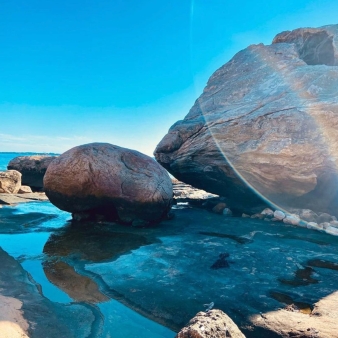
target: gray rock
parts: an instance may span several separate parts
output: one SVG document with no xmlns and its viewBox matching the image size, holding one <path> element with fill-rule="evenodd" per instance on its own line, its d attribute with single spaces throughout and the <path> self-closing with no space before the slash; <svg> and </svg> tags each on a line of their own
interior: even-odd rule
<svg viewBox="0 0 338 338">
<path fill-rule="evenodd" d="M 15 170 L 8 170 L 6 171 L 0 171 L 0 193 L 14 194 L 18 192 L 21 186 L 21 173 Z"/>
<path fill-rule="evenodd" d="M 326 213 L 320 213 L 317 219 L 317 222 L 320 223 L 326 222 L 330 222 L 332 219 L 331 215 L 330 215 Z"/>
<path fill-rule="evenodd" d="M 269 208 L 265 208 L 261 213 L 261 214 L 269 217 L 273 217 L 274 215 L 274 211 Z"/>
<path fill-rule="evenodd" d="M 176 338 L 206 338 L 210 337 L 215 338 L 222 338 L 226 337 L 239 338 L 246 338 L 243 334 L 229 316 L 228 316 L 221 310 L 214 309 L 207 312 L 199 312 L 194 318 L 189 321 L 188 325 L 181 330 L 177 335 Z"/>
<path fill-rule="evenodd" d="M 171 207 L 173 193 L 171 180 L 167 172 L 153 159 L 136 151 L 105 143 L 92 143 L 72 148 L 51 162 L 44 177 L 44 187 L 46 194 L 52 203 L 61 209 L 73 213 L 90 212 L 93 216 L 104 215 L 107 220 L 118 220 L 130 224 L 135 220 L 140 220 L 148 222 L 156 222 L 166 217 Z"/>
<path fill-rule="evenodd" d="M 309 209 L 302 209 L 299 214 L 299 217 L 303 220 L 307 222 L 317 222 L 318 216 L 315 212 Z"/>
<path fill-rule="evenodd" d="M 338 183 L 336 147 L 338 136 L 335 129 L 338 122 L 338 77 L 337 58 L 337 38 L 338 24 L 317 29 L 302 29 L 278 35 L 271 46 L 253 45 L 240 52 L 211 76 L 202 94 L 196 101 L 184 120 L 176 122 L 160 142 L 154 153 L 157 161 L 177 178 L 194 186 L 228 198 L 236 206 L 240 201 L 244 204 L 254 204 L 261 200 L 252 190 L 249 185 L 270 201 L 282 207 L 308 208 L 333 213 L 338 211 Z M 227 201 L 228 206 L 232 208 L 231 202 Z"/>
<path fill-rule="evenodd" d="M 22 175 L 22 184 L 29 186 L 35 191 L 39 191 L 43 190 L 43 178 L 46 171 L 49 165 L 57 156 L 41 155 L 34 155 L 32 156 L 20 156 L 13 159 L 8 163 L 7 169 L 11 170 L 15 170 L 19 171 Z"/>
<path fill-rule="evenodd" d="M 321 230 L 323 229 L 323 225 L 318 225 L 317 223 L 313 222 L 308 222 L 307 224 L 307 228 L 310 229 L 317 230 Z"/>
<path fill-rule="evenodd" d="M 285 224 L 296 225 L 296 226 L 299 225 L 300 219 L 295 215 L 287 215 L 283 220 L 283 221 Z"/>
<path fill-rule="evenodd" d="M 276 210 L 274 213 L 274 218 L 278 220 L 282 220 L 286 217 L 285 213 L 279 210 Z"/>
</svg>

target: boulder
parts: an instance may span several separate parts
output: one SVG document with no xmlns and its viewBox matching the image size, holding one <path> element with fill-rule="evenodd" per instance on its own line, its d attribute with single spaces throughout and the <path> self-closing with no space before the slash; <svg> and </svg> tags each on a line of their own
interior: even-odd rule
<svg viewBox="0 0 338 338">
<path fill-rule="evenodd" d="M 338 123 L 338 56 L 337 52 L 338 40 L 338 24 L 314 29 L 301 29 L 291 32 L 284 32 L 276 37 L 271 45 L 253 45 L 241 51 L 211 76 L 203 92 L 184 119 L 175 123 L 157 146 L 154 154 L 158 162 L 177 178 L 196 187 L 228 198 L 227 205 L 231 208 L 239 203 L 257 205 L 258 201 L 267 200 L 282 208 L 295 207 L 322 211 L 338 214 L 338 135 L 336 131 Z"/>
<path fill-rule="evenodd" d="M 18 192 L 21 186 L 21 173 L 15 170 L 8 170 L 6 171 L 0 171 L 0 193 L 14 194 Z"/>
<path fill-rule="evenodd" d="M 221 202 L 217 204 L 212 208 L 212 210 L 214 213 L 223 214 L 223 210 L 228 206 L 224 203 Z"/>
<path fill-rule="evenodd" d="M 92 143 L 75 147 L 67 151 L 50 163 L 44 178 L 44 188 L 47 196 L 54 205 L 63 210 L 76 214 L 88 213 L 89 216 L 103 215 L 105 219 L 118 220 L 130 224 L 135 221 L 157 222 L 164 218 L 170 210 L 172 201 L 173 193 L 171 180 L 167 172 L 153 159 L 136 151 L 105 143 Z"/>
<path fill-rule="evenodd" d="M 43 191 L 43 178 L 47 169 L 49 165 L 57 156 L 41 155 L 34 155 L 32 156 L 20 156 L 13 159 L 8 163 L 7 169 L 11 170 L 15 170 L 19 171 L 22 175 L 22 184 L 31 187 L 35 191 Z"/>
<path fill-rule="evenodd" d="M 278 220 L 282 220 L 286 217 L 285 213 L 280 210 L 276 210 L 274 213 L 274 218 Z"/>
<path fill-rule="evenodd" d="M 181 330 L 177 335 L 176 338 L 209 338 L 207 337 L 218 338 L 230 337 L 233 338 L 246 338 L 234 322 L 223 311 L 216 309 L 214 309 L 207 312 L 199 312 L 194 318 L 189 321 L 188 325 Z"/>
</svg>

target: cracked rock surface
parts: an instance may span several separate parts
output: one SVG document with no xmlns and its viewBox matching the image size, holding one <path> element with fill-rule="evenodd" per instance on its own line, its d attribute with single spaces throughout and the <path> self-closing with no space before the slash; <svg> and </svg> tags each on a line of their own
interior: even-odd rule
<svg viewBox="0 0 338 338">
<path fill-rule="evenodd" d="M 166 216 L 171 207 L 173 193 L 171 180 L 167 172 L 153 159 L 136 151 L 105 143 L 92 143 L 72 148 L 61 155 L 50 164 L 44 178 L 44 186 L 46 194 L 52 203 L 63 210 L 85 217 L 91 214 L 100 215 L 105 218 L 116 219 L 125 223 L 140 222 L 154 222 L 159 221 Z"/>
<path fill-rule="evenodd" d="M 338 58 L 337 50 L 338 24 L 314 29 L 307 28 L 278 34 L 271 45 L 253 45 L 241 51 L 211 76 L 203 92 L 184 119 L 175 123 L 158 145 L 154 153 L 157 161 L 178 179 L 193 186 L 228 198 L 227 203 L 231 209 L 232 204 L 257 204 L 261 199 L 259 195 L 282 207 L 295 206 L 337 214 L 338 152 L 338 137 L 336 132 L 338 123 Z"/>
</svg>

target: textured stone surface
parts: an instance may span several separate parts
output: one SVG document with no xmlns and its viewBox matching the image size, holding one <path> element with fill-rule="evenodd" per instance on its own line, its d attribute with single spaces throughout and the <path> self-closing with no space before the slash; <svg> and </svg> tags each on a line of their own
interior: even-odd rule
<svg viewBox="0 0 338 338">
<path fill-rule="evenodd" d="M 44 187 L 46 194 L 52 203 L 62 210 L 74 213 L 86 213 L 99 214 L 112 219 L 117 218 L 123 222 L 130 223 L 137 219 L 149 222 L 159 221 L 166 216 L 171 206 L 173 193 L 171 180 L 167 172 L 155 161 L 151 158 L 138 152 L 106 143 L 93 143 L 75 147 L 62 154 L 50 164 L 44 178 Z"/>
<path fill-rule="evenodd" d="M 34 155 L 32 156 L 20 156 L 13 159 L 8 164 L 7 168 L 19 171 L 22 175 L 22 184 L 30 186 L 34 190 L 43 190 L 43 178 L 48 166 L 57 156 L 39 155 Z"/>
<path fill-rule="evenodd" d="M 305 314 L 299 311 L 289 311 L 286 309 L 275 311 L 251 317 L 254 325 L 262 327 L 276 333 L 279 337 L 314 338 L 337 338 L 338 336 L 337 326 L 338 316 L 338 292 L 334 292 L 316 303 L 311 314 Z"/>
<path fill-rule="evenodd" d="M 337 36 L 338 24 L 317 29 L 303 29 L 278 35 L 271 46 L 253 45 L 240 52 L 211 76 L 202 94 L 197 100 L 184 120 L 176 122 L 158 145 L 154 153 L 157 160 L 171 173 L 180 180 L 202 189 L 228 198 L 227 203 L 231 209 L 231 203 L 255 204 L 260 199 L 252 192 L 251 187 L 265 198 L 283 207 L 294 206 L 333 213 L 337 213 L 337 198 L 338 176 L 337 172 L 338 144 L 337 128 L 338 122 L 338 68 L 332 65 L 337 65 Z"/>
<path fill-rule="evenodd" d="M 6 171 L 0 171 L 0 193 L 13 194 L 14 192 L 14 194 L 18 192 L 21 186 L 21 173 L 15 170 L 8 170 Z"/>
<path fill-rule="evenodd" d="M 31 187 L 27 186 L 21 186 L 18 192 L 20 194 L 32 193 L 32 191 Z"/>
<path fill-rule="evenodd" d="M 246 338 L 229 316 L 227 316 L 224 312 L 220 310 L 215 309 L 207 312 L 199 312 L 194 318 L 189 321 L 188 325 L 181 330 L 177 335 L 176 338 L 222 338 L 226 337 L 239 338 Z"/>
</svg>

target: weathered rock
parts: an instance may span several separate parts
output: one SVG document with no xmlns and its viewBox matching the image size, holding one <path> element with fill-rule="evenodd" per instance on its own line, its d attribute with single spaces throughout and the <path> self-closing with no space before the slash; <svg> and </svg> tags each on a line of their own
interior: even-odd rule
<svg viewBox="0 0 338 338">
<path fill-rule="evenodd" d="M 250 186 L 265 198 L 284 208 L 291 206 L 329 212 L 337 214 L 338 169 L 338 135 L 336 131 L 338 123 L 338 79 L 337 54 L 338 24 L 315 29 L 302 29 L 278 35 L 271 46 L 253 45 L 235 55 L 231 60 L 212 75 L 203 93 L 197 100 L 184 120 L 176 122 L 158 145 L 154 153 L 157 161 L 177 178 L 194 186 L 228 198 L 227 203 L 230 208 L 240 202 L 244 204 L 257 204 L 260 197 L 253 192 Z"/>
<path fill-rule="evenodd" d="M 299 217 L 303 220 L 309 222 L 317 222 L 318 216 L 315 212 L 309 209 L 302 209 L 299 214 Z"/>
<path fill-rule="evenodd" d="M 32 193 L 32 191 L 31 187 L 22 185 L 18 191 L 19 195 L 20 194 Z"/>
<path fill-rule="evenodd" d="M 176 338 L 206 338 L 210 337 L 215 338 L 222 338 L 226 337 L 237 338 L 246 338 L 234 322 L 221 310 L 214 309 L 207 312 L 199 312 L 194 318 L 189 321 L 188 325 L 181 330 L 177 335 Z"/>
<path fill-rule="evenodd" d="M 329 222 L 332 220 L 331 217 L 332 216 L 326 213 L 320 213 L 317 219 L 317 221 L 318 223 Z"/>
<path fill-rule="evenodd" d="M 295 215 L 287 215 L 283 220 L 284 223 L 286 224 L 295 225 L 299 225 L 300 219 Z"/>
<path fill-rule="evenodd" d="M 278 220 L 282 220 L 286 217 L 285 213 L 279 210 L 276 210 L 274 213 L 274 218 Z"/>
<path fill-rule="evenodd" d="M 43 178 L 47 169 L 49 165 L 57 156 L 41 155 L 34 155 L 32 156 L 20 156 L 13 159 L 8 163 L 7 169 L 11 170 L 11 169 L 19 171 L 22 175 L 22 184 L 30 186 L 34 191 L 39 191 L 43 190 Z"/>
<path fill-rule="evenodd" d="M 261 214 L 269 217 L 273 217 L 274 215 L 274 211 L 269 208 L 265 208 L 261 213 Z"/>
<path fill-rule="evenodd" d="M 217 204 L 213 207 L 212 211 L 215 213 L 222 214 L 224 209 L 225 209 L 227 205 L 224 203 L 221 202 Z"/>
<path fill-rule="evenodd" d="M 316 303 L 311 314 L 306 314 L 296 311 L 289 311 L 286 309 L 265 313 L 262 315 L 256 315 L 251 318 L 252 323 L 257 327 L 261 327 L 271 331 L 271 335 L 274 337 L 273 333 L 277 334 L 280 337 L 315 338 L 338 338 L 337 326 L 338 310 L 337 304 L 338 302 L 338 292 L 334 292 Z M 269 337 L 268 333 L 265 337 Z"/>
<path fill-rule="evenodd" d="M 8 170 L 6 171 L 0 171 L 0 193 L 13 194 L 14 192 L 14 194 L 18 192 L 21 186 L 21 173 L 15 170 Z"/>
<path fill-rule="evenodd" d="M 109 219 L 117 219 L 126 223 L 131 223 L 136 220 L 151 222 L 159 221 L 166 216 L 171 207 L 173 193 L 171 180 L 167 172 L 151 158 L 136 151 L 105 143 L 92 143 L 73 148 L 62 154 L 49 165 L 44 178 L 44 187 L 46 194 L 52 203 L 62 210 L 74 213 L 90 212 L 94 215 L 102 215 Z"/>
<path fill-rule="evenodd" d="M 23 203 L 37 201 L 47 201 L 48 199 L 44 193 L 42 192 L 35 192 L 35 193 L 15 194 L 0 193 L 0 204 L 10 205 L 19 203 Z"/>
</svg>

